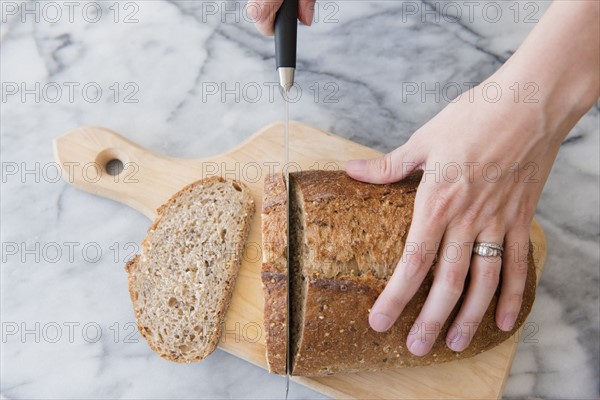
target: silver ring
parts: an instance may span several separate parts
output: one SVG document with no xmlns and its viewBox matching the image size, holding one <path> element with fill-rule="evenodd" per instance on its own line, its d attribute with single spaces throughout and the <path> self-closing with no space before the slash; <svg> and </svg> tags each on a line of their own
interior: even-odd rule
<svg viewBox="0 0 600 400">
<path fill-rule="evenodd" d="M 488 242 L 474 242 L 473 253 L 483 257 L 501 257 L 504 250 L 502 245 L 496 243 Z"/>
</svg>

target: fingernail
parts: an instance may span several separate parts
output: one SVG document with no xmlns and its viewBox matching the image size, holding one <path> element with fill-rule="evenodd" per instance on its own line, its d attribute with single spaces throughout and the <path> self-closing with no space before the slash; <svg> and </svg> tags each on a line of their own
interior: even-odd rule
<svg viewBox="0 0 600 400">
<path fill-rule="evenodd" d="M 453 326 L 450 330 L 446 338 L 446 343 L 449 348 L 454 351 L 458 352 L 463 351 L 467 346 L 468 348 L 469 339 L 468 335 L 459 332 L 457 328 Z"/>
<path fill-rule="evenodd" d="M 384 314 L 378 313 L 376 313 L 370 317 L 370 324 L 373 330 L 377 331 L 378 332 L 383 332 L 388 330 L 391 326 L 393 322 L 389 317 Z"/>
<path fill-rule="evenodd" d="M 422 356 L 426 355 L 429 351 L 429 345 L 425 342 L 418 339 L 415 339 L 412 343 L 408 345 L 411 353 L 417 356 Z"/>
<path fill-rule="evenodd" d="M 513 329 L 516 320 L 516 316 L 513 314 L 510 313 L 506 314 L 501 325 L 500 329 L 504 331 L 509 331 Z"/>
<path fill-rule="evenodd" d="M 363 172 L 367 170 L 367 160 L 360 159 L 358 160 L 351 160 L 347 162 L 346 167 L 346 171 L 349 172 Z"/>
</svg>

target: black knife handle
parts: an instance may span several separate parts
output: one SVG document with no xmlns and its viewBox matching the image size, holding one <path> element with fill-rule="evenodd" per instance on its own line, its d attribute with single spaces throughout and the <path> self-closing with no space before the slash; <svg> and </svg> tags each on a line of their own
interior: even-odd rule
<svg viewBox="0 0 600 400">
<path fill-rule="evenodd" d="M 298 0 L 284 0 L 276 15 L 274 28 L 276 61 L 276 68 L 287 67 L 296 68 L 296 55 L 298 15 Z"/>
</svg>

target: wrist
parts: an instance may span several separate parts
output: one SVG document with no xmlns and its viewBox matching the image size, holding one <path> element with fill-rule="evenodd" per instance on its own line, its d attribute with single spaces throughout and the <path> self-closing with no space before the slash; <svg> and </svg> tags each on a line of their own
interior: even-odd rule
<svg viewBox="0 0 600 400">
<path fill-rule="evenodd" d="M 557 140 L 562 141 L 577 122 L 598 100 L 598 93 L 597 72 L 593 73 L 578 71 L 580 73 L 572 73 L 568 70 L 562 71 L 555 69 L 550 66 L 535 65 L 528 57 L 520 57 L 517 54 L 492 76 L 490 80 L 499 83 L 502 88 L 507 87 L 513 96 L 510 100 L 514 103 L 514 109 L 521 114 L 526 115 L 543 125 L 544 135 L 551 136 Z"/>
<path fill-rule="evenodd" d="M 560 136 L 562 140 L 576 123 L 596 102 L 600 93 L 600 60 L 598 26 L 600 15 L 600 6 L 597 2 L 574 1 L 570 2 L 554 2 L 520 48 L 494 75 L 493 79 L 509 82 L 520 82 L 522 88 L 528 84 L 537 90 L 533 100 L 537 102 L 530 108 L 538 107 L 538 112 L 543 115 L 546 133 Z M 519 104 L 519 109 L 526 108 L 525 104 Z"/>
</svg>

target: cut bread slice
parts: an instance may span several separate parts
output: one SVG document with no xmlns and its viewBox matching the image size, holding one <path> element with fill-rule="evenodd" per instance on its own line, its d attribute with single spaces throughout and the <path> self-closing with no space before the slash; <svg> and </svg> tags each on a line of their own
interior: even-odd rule
<svg viewBox="0 0 600 400">
<path fill-rule="evenodd" d="M 214 351 L 219 341 L 226 313 L 232 294 L 254 210 L 254 204 L 248 188 L 236 181 L 213 177 L 196 182 L 182 189 L 158 209 L 158 215 L 141 245 L 141 254 L 137 255 L 128 262 L 125 268 L 128 273 L 130 295 L 140 332 L 152 349 L 162 357 L 172 361 L 186 363 L 202 360 Z"/>
<path fill-rule="evenodd" d="M 266 177 L 264 184 L 264 198 L 262 212 L 263 250 L 261 277 L 265 300 L 264 307 L 264 323 L 266 334 L 266 360 L 270 372 L 281 374 L 286 374 L 287 360 L 288 302 L 287 234 L 287 201 L 286 184 L 284 178 L 281 174 L 271 174 Z"/>
</svg>

